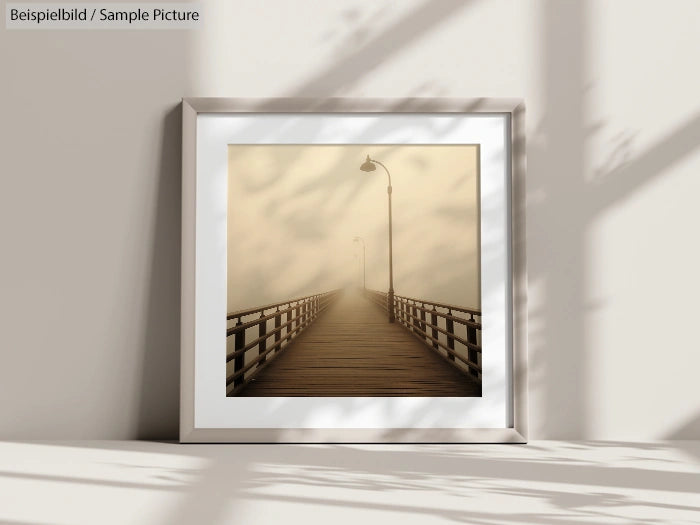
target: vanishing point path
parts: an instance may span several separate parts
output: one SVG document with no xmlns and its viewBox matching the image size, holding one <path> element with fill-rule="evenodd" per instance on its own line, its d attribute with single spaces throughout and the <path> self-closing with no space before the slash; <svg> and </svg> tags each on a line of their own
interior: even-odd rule
<svg viewBox="0 0 700 525">
<path fill-rule="evenodd" d="M 332 304 L 297 338 L 240 392 L 240 396 L 427 396 L 479 396 L 482 392 L 480 383 L 457 369 L 410 333 L 397 322 L 393 324 L 388 323 L 386 312 L 357 293 L 346 292 Z"/>
</svg>

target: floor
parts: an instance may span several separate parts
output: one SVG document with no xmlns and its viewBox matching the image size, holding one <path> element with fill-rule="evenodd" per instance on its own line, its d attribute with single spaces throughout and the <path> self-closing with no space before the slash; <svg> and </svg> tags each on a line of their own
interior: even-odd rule
<svg viewBox="0 0 700 525">
<path fill-rule="evenodd" d="M 270 524 L 464 524 L 485 525 L 518 524 L 556 525 L 569 524 L 700 524 L 700 442 L 621 443 L 607 442 L 535 442 L 528 445 L 183 445 L 155 442 L 97 441 L 89 442 L 0 442 L 0 524 L 11 525 L 87 524 L 91 525 Z"/>
<path fill-rule="evenodd" d="M 342 295 L 257 376 L 239 395 L 246 396 L 420 396 L 481 396 L 481 382 L 457 369 L 398 323 L 388 324 L 386 313 L 373 303 L 357 294 L 349 292 Z"/>
</svg>

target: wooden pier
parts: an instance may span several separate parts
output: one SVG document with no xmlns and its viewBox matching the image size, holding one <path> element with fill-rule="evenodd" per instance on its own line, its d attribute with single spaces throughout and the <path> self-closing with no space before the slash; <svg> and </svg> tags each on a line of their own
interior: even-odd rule
<svg viewBox="0 0 700 525">
<path fill-rule="evenodd" d="M 481 396 L 481 381 L 453 364 L 399 323 L 388 323 L 386 311 L 360 293 L 347 291 L 334 300 L 319 316 L 282 351 L 262 367 L 257 374 L 236 393 L 241 396 L 427 396 Z"/>
</svg>

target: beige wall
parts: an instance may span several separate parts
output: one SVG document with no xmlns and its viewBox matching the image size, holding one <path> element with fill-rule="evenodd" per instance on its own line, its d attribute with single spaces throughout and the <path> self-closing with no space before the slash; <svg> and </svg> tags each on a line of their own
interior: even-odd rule
<svg viewBox="0 0 700 525">
<path fill-rule="evenodd" d="M 696 378 L 700 357 L 697 329 L 700 255 L 697 238 L 700 155 L 700 76 L 697 72 L 697 1 L 624 0 L 587 2 L 498 0 L 375 2 L 250 1 L 206 2 L 208 23 L 199 31 L 69 32 L 0 30 L 0 132 L 1 352 L 0 438 L 88 438 L 175 437 L 178 411 L 179 102 L 180 96 L 522 96 L 528 105 L 528 249 L 530 272 L 531 436 L 610 439 L 700 438 L 700 396 Z"/>
</svg>

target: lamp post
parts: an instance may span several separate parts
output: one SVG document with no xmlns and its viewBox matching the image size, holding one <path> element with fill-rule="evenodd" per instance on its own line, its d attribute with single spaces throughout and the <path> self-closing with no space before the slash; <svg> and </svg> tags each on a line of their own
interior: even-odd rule
<svg viewBox="0 0 700 525">
<path fill-rule="evenodd" d="M 356 235 L 352 241 L 357 242 L 361 241 L 363 246 L 363 289 L 366 290 L 366 248 L 364 239 Z"/>
<path fill-rule="evenodd" d="M 368 154 L 366 160 L 360 167 L 360 170 L 366 172 L 376 171 L 376 164 L 380 165 L 386 172 L 388 177 L 388 185 L 387 189 L 388 199 L 389 231 L 389 289 L 387 298 L 389 317 L 389 323 L 395 323 L 394 302 L 393 271 L 392 235 L 392 190 L 391 179 L 389 171 L 384 164 L 375 159 L 371 159 Z"/>
</svg>

